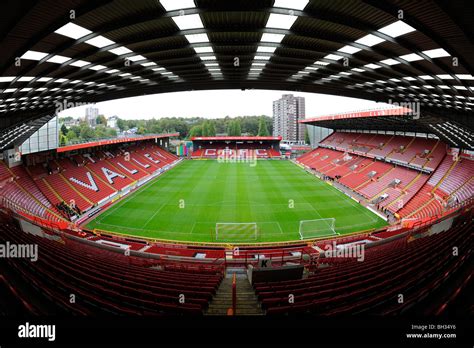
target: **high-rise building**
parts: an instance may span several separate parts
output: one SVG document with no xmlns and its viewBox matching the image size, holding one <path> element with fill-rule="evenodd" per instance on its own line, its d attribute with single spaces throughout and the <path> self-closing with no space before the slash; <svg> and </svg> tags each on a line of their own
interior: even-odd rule
<svg viewBox="0 0 474 348">
<path fill-rule="evenodd" d="M 91 107 L 86 108 L 85 120 L 91 127 L 95 127 L 97 122 L 97 118 L 99 113 L 99 109 L 91 106 Z"/>
<path fill-rule="evenodd" d="M 304 143 L 305 139 L 305 125 L 298 123 L 299 120 L 303 120 L 305 117 L 305 97 L 296 97 L 291 94 L 284 94 L 282 98 L 273 102 L 273 136 L 281 136 L 285 142 L 294 143 Z"/>
</svg>

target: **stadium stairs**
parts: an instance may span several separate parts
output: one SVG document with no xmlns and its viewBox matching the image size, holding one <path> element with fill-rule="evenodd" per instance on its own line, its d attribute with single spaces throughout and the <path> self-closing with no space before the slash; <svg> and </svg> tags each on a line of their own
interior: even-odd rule
<svg viewBox="0 0 474 348">
<path fill-rule="evenodd" d="M 245 272 L 236 272 L 236 287 L 237 291 L 236 304 L 236 313 L 233 315 L 263 315 L 263 311 L 258 300 L 254 290 L 250 284 L 247 276 Z M 229 309 L 232 308 L 232 296 L 233 274 L 235 272 L 229 271 L 226 275 L 212 300 L 206 313 L 206 315 L 227 315 Z"/>
</svg>

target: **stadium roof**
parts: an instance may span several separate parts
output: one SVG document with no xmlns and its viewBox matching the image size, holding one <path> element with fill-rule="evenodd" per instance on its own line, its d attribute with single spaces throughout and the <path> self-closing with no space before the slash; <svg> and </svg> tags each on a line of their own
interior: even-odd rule
<svg viewBox="0 0 474 348">
<path fill-rule="evenodd" d="M 161 134 L 142 136 L 137 136 L 123 137 L 110 139 L 106 139 L 95 141 L 77 144 L 73 144 L 65 146 L 60 147 L 55 150 L 59 153 L 71 151 L 85 148 L 89 148 L 108 145 L 115 144 L 131 142 L 139 141 L 143 141 L 153 139 L 159 139 L 179 136 L 179 133 L 169 133 L 165 134 Z"/>
<path fill-rule="evenodd" d="M 421 111 L 415 106 L 411 108 L 403 107 L 376 109 L 350 112 L 331 115 L 320 116 L 299 121 L 300 123 L 338 130 L 350 131 L 354 130 L 359 131 L 384 131 L 388 130 L 393 131 L 413 133 L 430 133 L 436 135 L 445 142 L 455 147 L 474 150 L 474 133 L 472 129 L 459 127 L 453 122 L 434 115 L 430 116 L 426 114 L 420 118 Z"/>
<path fill-rule="evenodd" d="M 126 97 L 165 92 L 214 89 L 270 89 L 322 93 L 361 98 L 383 102 L 405 100 L 420 102 L 421 118 L 437 117 L 450 122 L 460 129 L 473 128 L 472 114 L 474 103 L 474 50 L 472 39 L 474 32 L 474 3 L 470 1 L 423 1 L 389 0 L 335 1 L 310 0 L 142 0 L 138 1 L 118 0 L 54 0 L 36 1 L 9 1 L 2 5 L 3 16 L 0 29 L 0 140 L 9 132 L 17 144 L 32 133 L 66 101 L 73 103 L 91 103 Z M 12 145 L 0 142 L 0 149 Z M 32 122 L 43 117 L 42 122 Z"/>
</svg>

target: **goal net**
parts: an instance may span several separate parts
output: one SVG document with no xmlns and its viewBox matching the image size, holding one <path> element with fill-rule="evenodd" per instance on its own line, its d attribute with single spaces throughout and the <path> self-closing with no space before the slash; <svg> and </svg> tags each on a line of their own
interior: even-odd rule
<svg viewBox="0 0 474 348">
<path fill-rule="evenodd" d="M 326 219 L 304 220 L 300 221 L 299 232 L 301 240 L 322 237 L 326 236 L 337 235 L 335 228 L 335 218 L 324 218 Z"/>
<path fill-rule="evenodd" d="M 215 236 L 216 241 L 227 242 L 245 242 L 256 241 L 258 236 L 257 225 L 256 223 L 216 223 Z"/>
</svg>

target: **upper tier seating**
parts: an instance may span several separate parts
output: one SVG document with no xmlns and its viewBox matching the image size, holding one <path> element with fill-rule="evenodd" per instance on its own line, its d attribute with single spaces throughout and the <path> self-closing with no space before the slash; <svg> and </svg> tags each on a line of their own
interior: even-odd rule
<svg viewBox="0 0 474 348">
<path fill-rule="evenodd" d="M 434 171 L 438 167 L 439 163 L 443 160 L 446 154 L 446 145 L 440 141 L 429 140 L 432 145 L 431 149 L 426 145 L 419 147 L 422 151 L 415 154 L 415 156 L 410 162 L 411 165 L 414 165 Z M 426 150 L 430 151 L 426 154 Z M 429 141 L 425 139 L 424 142 Z"/>
<path fill-rule="evenodd" d="M 341 151 L 345 151 L 354 152 L 358 154 L 366 154 L 371 157 L 376 156 L 391 160 L 395 160 L 401 163 L 427 169 L 433 171 L 443 159 L 446 153 L 446 145 L 438 140 L 414 137 L 397 136 L 378 134 L 355 133 L 335 132 L 320 143 L 324 146 L 332 146 Z"/>
</svg>

